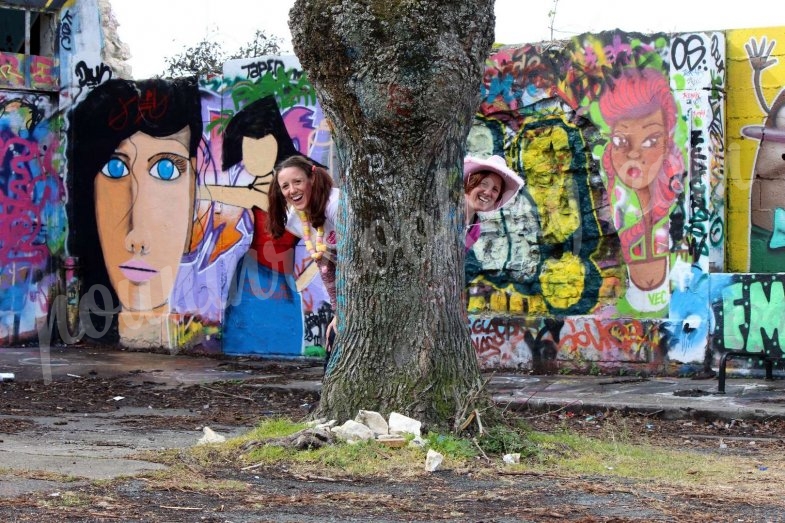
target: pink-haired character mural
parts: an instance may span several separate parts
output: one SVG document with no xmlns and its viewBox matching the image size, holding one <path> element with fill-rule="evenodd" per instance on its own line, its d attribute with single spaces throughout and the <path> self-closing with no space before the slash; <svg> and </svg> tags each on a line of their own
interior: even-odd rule
<svg viewBox="0 0 785 523">
<path fill-rule="evenodd" d="M 678 110 L 667 79 L 660 71 L 652 68 L 626 69 L 606 87 L 599 99 L 599 111 L 609 128 L 610 138 L 602 156 L 602 167 L 606 174 L 613 221 L 619 235 L 623 259 L 627 266 L 628 282 L 626 293 L 618 308 L 624 313 L 625 303 L 634 311 L 648 313 L 665 312 L 669 301 L 670 215 L 683 188 L 684 164 L 682 154 L 674 140 Z"/>
</svg>

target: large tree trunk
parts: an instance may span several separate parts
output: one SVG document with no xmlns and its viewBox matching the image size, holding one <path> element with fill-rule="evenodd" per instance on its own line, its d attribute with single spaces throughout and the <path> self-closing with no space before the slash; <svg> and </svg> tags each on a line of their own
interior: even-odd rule
<svg viewBox="0 0 785 523">
<path fill-rule="evenodd" d="M 359 409 L 400 412 L 430 424 L 458 426 L 473 408 L 487 404 L 476 355 L 471 344 L 464 299 L 464 235 L 462 162 L 468 130 L 477 109 L 483 66 L 493 40 L 493 0 L 297 0 L 289 16 L 295 51 L 318 94 L 322 108 L 331 121 L 341 167 L 338 179 L 342 191 L 338 253 L 338 345 L 324 381 L 318 415 L 341 420 L 353 418 Z"/>
</svg>

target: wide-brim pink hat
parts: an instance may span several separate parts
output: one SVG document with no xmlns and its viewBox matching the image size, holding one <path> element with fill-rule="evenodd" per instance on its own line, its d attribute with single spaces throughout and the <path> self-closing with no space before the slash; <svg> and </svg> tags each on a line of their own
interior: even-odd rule
<svg viewBox="0 0 785 523">
<path fill-rule="evenodd" d="M 501 197 L 493 209 L 499 209 L 511 201 L 523 185 L 523 179 L 514 171 L 508 167 L 505 159 L 497 155 L 493 155 L 485 159 L 482 159 L 471 156 L 466 156 L 464 160 L 464 184 L 471 174 L 478 172 L 489 172 L 497 174 L 501 177 L 504 182 L 504 190 Z"/>
</svg>

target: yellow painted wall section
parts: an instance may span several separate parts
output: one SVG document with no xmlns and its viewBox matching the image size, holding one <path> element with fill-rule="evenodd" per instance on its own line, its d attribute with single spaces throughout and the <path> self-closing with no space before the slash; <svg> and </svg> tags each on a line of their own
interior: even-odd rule
<svg viewBox="0 0 785 523">
<path fill-rule="evenodd" d="M 785 86 L 785 26 L 726 31 L 727 45 L 727 140 L 727 211 L 726 222 L 728 230 L 727 272 L 746 272 L 750 270 L 751 228 L 750 210 L 761 204 L 752 198 L 751 190 L 756 156 L 760 142 L 741 133 L 744 126 L 760 126 L 766 121 L 767 113 L 758 100 L 750 54 L 754 56 L 769 51 L 768 60 L 770 64 L 761 70 L 760 85 L 763 96 L 770 107 L 779 93 Z"/>
</svg>

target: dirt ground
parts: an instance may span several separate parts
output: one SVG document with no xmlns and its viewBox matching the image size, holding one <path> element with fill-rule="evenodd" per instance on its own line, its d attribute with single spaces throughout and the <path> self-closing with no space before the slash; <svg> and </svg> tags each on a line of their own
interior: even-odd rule
<svg viewBox="0 0 785 523">
<path fill-rule="evenodd" d="M 632 413 L 606 412 L 572 414 L 564 410 L 549 412 L 506 412 L 509 417 L 523 417 L 537 431 L 569 430 L 589 436 L 699 451 L 709 459 L 731 454 L 748 458 L 759 470 L 771 473 L 771 483 L 758 478 L 728 478 L 727 484 L 688 489 L 653 483 L 622 480 L 610 476 L 572 477 L 507 470 L 500 466 L 440 471 L 411 479 L 393 478 L 324 477 L 317 471 L 305 475 L 279 467 L 242 470 L 234 464 L 219 464 L 208 472 L 194 470 L 194 482 L 153 489 L 145 476 L 99 482 L 71 481 L 28 473 L 29 478 L 51 483 L 46 489 L 0 498 L 0 521 L 19 522 L 105 521 L 314 522 L 347 521 L 399 522 L 408 521 L 538 522 L 543 521 L 599 522 L 665 521 L 682 522 L 772 522 L 785 520 L 785 501 L 779 493 L 783 477 L 785 425 L 783 420 L 746 421 L 668 420 Z M 192 431 L 198 426 L 249 428 L 265 416 L 304 417 L 319 398 L 314 392 L 273 388 L 270 378 L 262 382 L 253 379 L 169 388 L 156 383 L 140 381 L 129 375 L 110 379 L 92 376 L 45 385 L 41 382 L 0 383 L 0 439 L 35 429 L 35 416 L 61 416 L 65 421 L 76 414 L 105 413 L 118 409 L 116 398 L 121 396 L 123 406 L 150 409 L 177 409 L 187 414 L 175 417 L 121 416 L 119 423 L 141 436 L 160 429 Z M 274 381 L 313 379 L 313 368 L 286 368 L 287 376 Z"/>
</svg>

